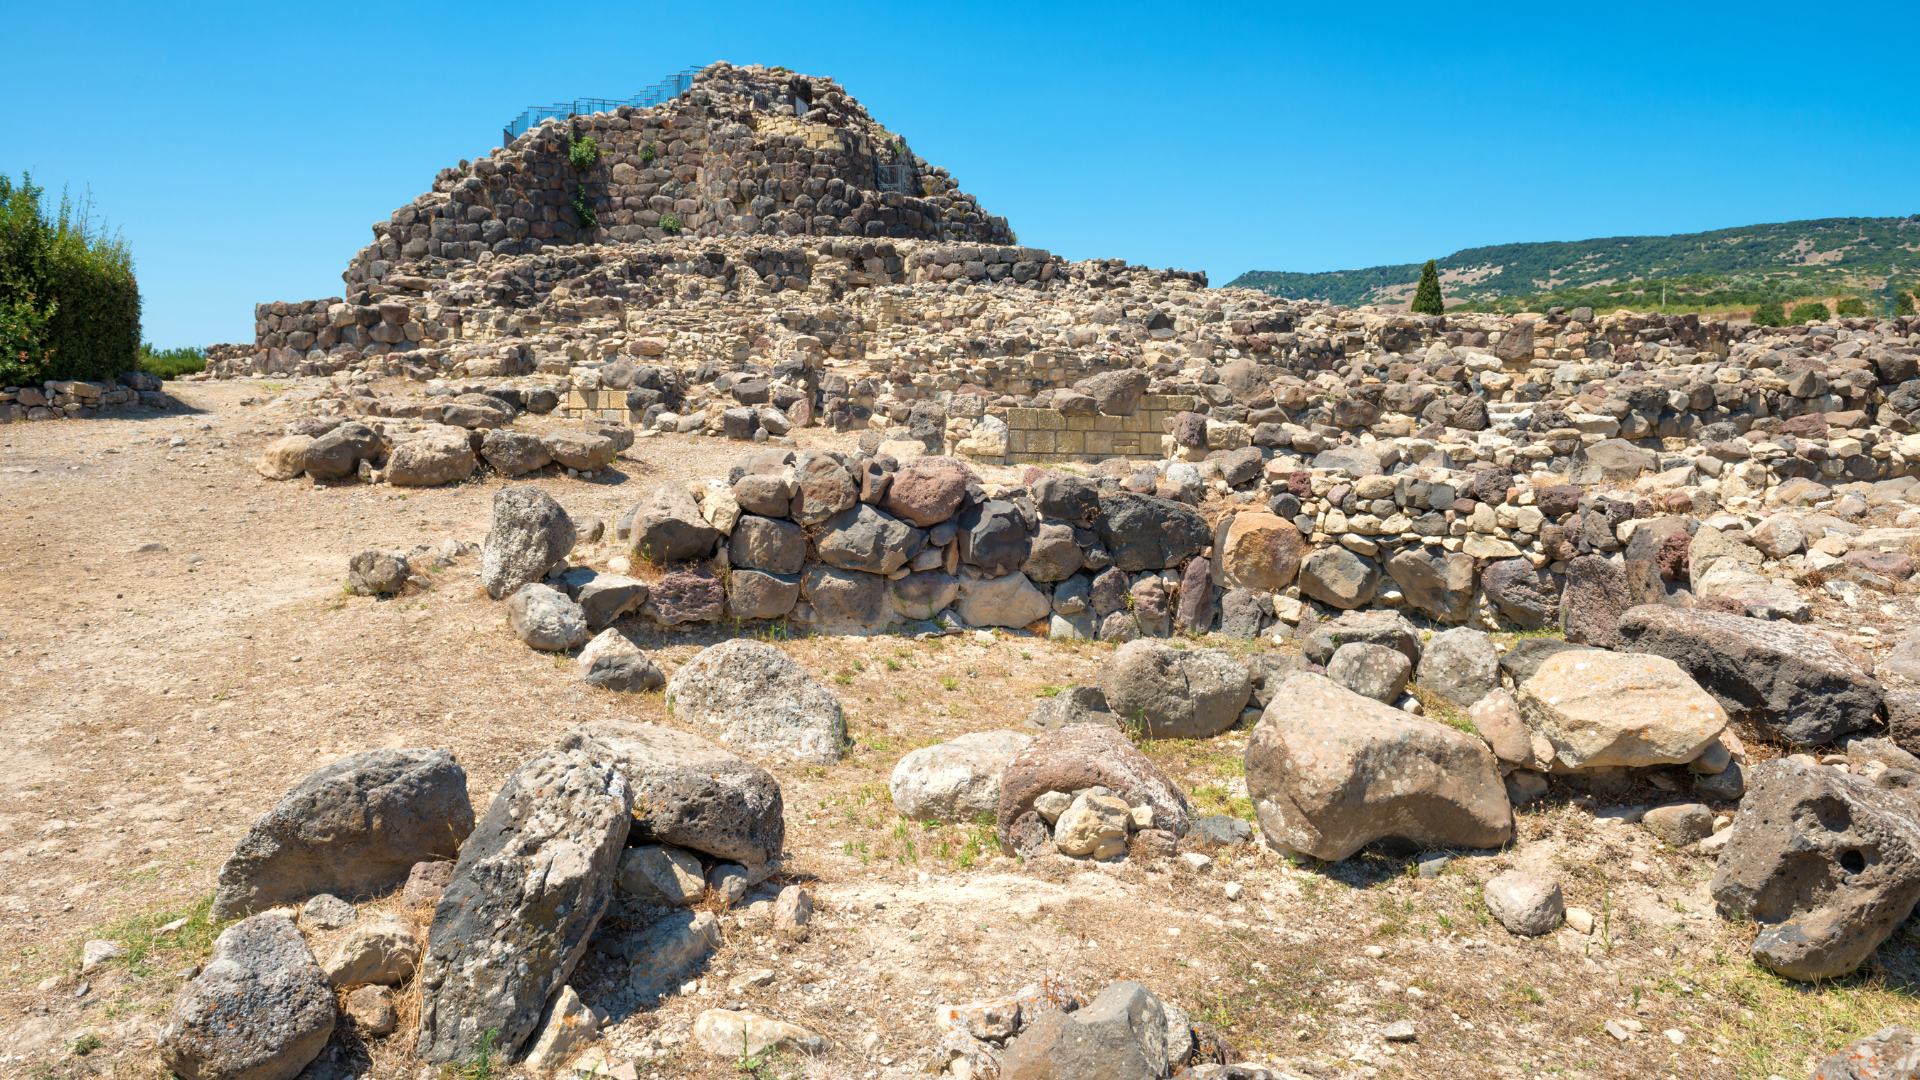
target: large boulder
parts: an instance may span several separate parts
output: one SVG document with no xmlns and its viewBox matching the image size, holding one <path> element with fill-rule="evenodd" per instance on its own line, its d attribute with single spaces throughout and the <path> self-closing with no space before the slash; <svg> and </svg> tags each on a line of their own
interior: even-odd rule
<svg viewBox="0 0 1920 1080">
<path fill-rule="evenodd" d="M 559 742 L 562 749 L 583 751 L 593 760 L 610 764 L 624 775 L 633 793 L 632 843 L 667 844 L 704 853 L 712 858 L 761 868 L 779 859 L 784 841 L 783 799 L 779 783 L 767 770 L 696 735 L 655 724 L 601 719 L 570 730 Z"/>
<path fill-rule="evenodd" d="M 486 432 L 479 452 L 486 463 L 502 476 L 516 477 L 537 471 L 552 463 L 552 453 L 537 434 L 500 428 Z"/>
<path fill-rule="evenodd" d="M 728 544 L 728 563 L 734 570 L 751 569 L 786 576 L 798 574 L 804 566 L 807 549 L 806 537 L 800 527 L 789 521 L 750 514 L 741 516 L 735 524 Z"/>
<path fill-rule="evenodd" d="M 646 617 L 664 626 L 719 622 L 727 609 L 727 587 L 703 566 L 695 566 L 669 572 L 652 583 L 641 610 Z"/>
<path fill-rule="evenodd" d="M 938 570 L 928 570 L 890 579 L 886 586 L 888 598 L 894 611 L 904 618 L 911 620 L 926 620 L 934 618 L 940 611 L 954 603 L 959 594 L 960 582 L 958 578 Z"/>
<path fill-rule="evenodd" d="M 714 734 L 722 743 L 752 752 L 805 763 L 831 764 L 840 760 L 847 734 L 839 701 L 787 655 L 769 643 L 736 638 L 704 649 L 674 673 L 666 690 L 675 717 Z"/>
<path fill-rule="evenodd" d="M 1152 827 L 1183 836 L 1190 829 L 1192 812 L 1185 794 L 1116 728 L 1094 723 L 1075 723 L 1039 735 L 1009 763 L 1002 776 L 996 828 L 1004 846 L 1014 823 L 1033 809 L 1034 801 L 1050 791 L 1073 792 L 1096 786 L 1105 787 L 1132 806 L 1152 806 Z"/>
<path fill-rule="evenodd" d="M 1553 626 L 1558 618 L 1561 590 L 1547 570 L 1535 567 L 1526 558 L 1509 558 L 1490 563 L 1481 576 L 1481 586 L 1484 594 L 1507 624 L 1519 630 L 1537 630 Z"/>
<path fill-rule="evenodd" d="M 786 616 L 798 602 L 802 585 L 799 578 L 736 567 L 728 573 L 725 584 L 727 613 L 733 618 L 745 621 L 776 619 Z"/>
<path fill-rule="evenodd" d="M 1146 393 L 1149 385 L 1149 376 L 1144 370 L 1129 368 L 1103 371 L 1080 380 L 1073 385 L 1076 390 L 1091 397 L 1100 413 L 1113 416 L 1131 416 L 1136 411 L 1141 396 Z"/>
<path fill-rule="evenodd" d="M 443 426 L 437 426 L 396 441 L 391 451 L 384 474 L 388 484 L 405 487 L 430 487 L 456 483 L 470 476 L 478 464 L 471 437 L 465 429 Z"/>
<path fill-rule="evenodd" d="M 522 586 L 507 599 L 507 606 L 510 624 L 516 635 L 531 648 L 544 651 L 563 651 L 584 644 L 591 634 L 582 607 L 561 592 L 543 583 L 536 582 Z"/>
<path fill-rule="evenodd" d="M 895 473 L 879 506 L 889 514 L 919 528 L 928 528 L 948 520 L 959 510 L 972 476 L 964 464 L 951 457 L 922 457 L 906 464 Z"/>
<path fill-rule="evenodd" d="M 1663 657 L 1576 648 L 1551 654 L 1517 688 L 1516 698 L 1528 727 L 1552 743 L 1559 767 L 1570 770 L 1621 767 L 1635 768 L 1690 762 L 1715 743 L 1728 721 L 1723 708 L 1677 665 Z"/>
<path fill-rule="evenodd" d="M 337 1023 L 335 994 L 293 921 L 281 912 L 266 912 L 238 921 L 218 935 L 208 962 L 179 994 L 158 1035 L 161 1060 L 170 1074 L 185 1080 L 290 1080 L 301 1073 L 325 1048 Z"/>
<path fill-rule="evenodd" d="M 1098 497 L 1101 513 L 1097 523 L 1098 538 L 1112 557 L 1114 567 L 1129 573 L 1175 567 L 1201 552 L 1211 542 L 1211 533 L 1200 514 L 1174 501 L 1117 490 L 1103 490 Z"/>
<path fill-rule="evenodd" d="M 1030 555 L 1034 531 L 1033 523 L 1023 508 L 1008 500 L 996 499 L 971 505 L 958 518 L 958 539 L 960 560 L 990 578 L 1017 572 Z"/>
<path fill-rule="evenodd" d="M 1047 595 L 1035 586 L 1027 576 L 1017 571 L 994 577 L 976 575 L 969 570 L 959 580 L 957 612 L 969 626 L 1019 628 L 1047 618 L 1051 611 L 1051 603 Z"/>
<path fill-rule="evenodd" d="M 926 542 L 926 533 L 862 502 L 840 513 L 820 526 L 815 537 L 816 557 L 822 562 L 841 569 L 886 575 L 898 570 L 922 550 Z M 799 571 L 797 566 L 790 570 L 781 569 L 777 572 L 792 573 Z"/>
<path fill-rule="evenodd" d="M 998 810 L 1003 775 L 1009 763 L 1032 742 L 1032 736 L 1021 732 L 1001 730 L 964 734 L 952 740 L 910 752 L 897 763 L 888 785 L 896 808 L 903 816 L 916 820 L 967 823 Z"/>
<path fill-rule="evenodd" d="M 1748 772 L 1748 788 L 1709 887 L 1722 913 L 1752 920 L 1762 926 L 1750 950 L 1755 962 L 1785 977 L 1805 981 L 1838 977 L 1854 971 L 1905 921 L 1920 899 L 1920 817 L 1916 816 L 1913 787 L 1920 777 L 1900 769 L 1880 774 L 1880 783 L 1791 756 L 1761 763 Z"/>
<path fill-rule="evenodd" d="M 1568 563 L 1565 587 L 1560 602 L 1561 629 L 1567 642 L 1603 648 L 1619 648 L 1618 619 L 1631 605 L 1628 583 L 1623 569 L 1602 556 L 1587 555 L 1574 558 Z"/>
<path fill-rule="evenodd" d="M 1305 538 L 1291 522 L 1275 514 L 1256 511 L 1243 511 L 1228 518 L 1217 528 L 1214 543 L 1216 577 L 1219 584 L 1278 594 L 1294 584 L 1309 546 Z"/>
<path fill-rule="evenodd" d="M 1358 642 L 1382 645 L 1395 649 L 1407 657 L 1410 664 L 1419 665 L 1422 654 L 1419 632 L 1404 616 L 1392 611 L 1350 611 L 1313 628 L 1302 643 L 1303 654 L 1309 662 L 1325 665 L 1341 645 Z"/>
<path fill-rule="evenodd" d="M 525 763 L 509 777 L 459 855 L 449 885 L 436 906 L 419 979 L 421 998 L 416 1055 L 430 1062 L 453 1062 L 471 1057 L 485 1045 L 510 1059 L 534 1031 L 552 995 L 567 981 L 611 900 L 617 863 L 632 822 L 633 794 L 622 772 L 579 751 L 549 750 Z"/>
<path fill-rule="evenodd" d="M 1484 632 L 1466 627 L 1455 627 L 1435 635 L 1424 647 L 1417 672 L 1417 681 L 1422 688 L 1461 708 L 1469 708 L 1483 696 L 1500 686 L 1500 655 L 1489 636 Z"/>
<path fill-rule="evenodd" d="M 1168 1011 L 1152 993 L 1136 982 L 1118 982 L 1107 987 L 1094 1001 L 1071 1013 L 1059 1008 L 1040 1010 L 1037 1018 L 1008 1043 L 1000 1065 L 999 1080 L 1161 1080 L 1170 1073 Z"/>
<path fill-rule="evenodd" d="M 1466 553 L 1439 551 L 1422 546 L 1411 546 L 1402 549 L 1387 561 L 1386 572 L 1400 587 L 1408 603 L 1438 621 L 1450 623 L 1464 622 L 1472 612 L 1475 586 L 1475 559 Z"/>
<path fill-rule="evenodd" d="M 1098 683 L 1110 710 L 1124 724 L 1151 738 L 1207 738 L 1227 730 L 1237 722 L 1250 697 L 1252 686 L 1247 666 L 1222 649 L 1178 649 L 1162 642 L 1142 639 L 1124 643 L 1101 669 Z"/>
<path fill-rule="evenodd" d="M 482 548 L 481 579 L 490 597 L 498 601 L 526 584 L 539 581 L 564 561 L 577 540 L 576 528 L 564 509 L 543 490 L 528 484 L 503 488 L 494 496 L 491 526 Z"/>
<path fill-rule="evenodd" d="M 1628 610 L 1618 623 L 1625 649 L 1667 657 L 1677 663 L 1728 707 L 1792 743 L 1820 746 L 1876 724 L 1885 698 L 1881 684 L 1818 632 L 1793 624 L 1705 610 L 1646 605 Z"/>
<path fill-rule="evenodd" d="M 1326 676 L 1337 685 L 1371 699 L 1391 704 L 1399 701 L 1405 691 L 1413 669 L 1403 653 L 1387 646 L 1361 642 L 1353 642 L 1339 646 L 1326 666 Z"/>
<path fill-rule="evenodd" d="M 797 464 L 794 475 L 798 490 L 791 512 L 793 519 L 806 526 L 820 524 L 859 502 L 859 485 L 847 468 L 835 456 L 815 452 Z"/>
<path fill-rule="evenodd" d="M 891 620 L 893 611 L 888 601 L 888 577 L 815 564 L 808 566 L 801 578 L 801 593 L 811 610 L 813 624 L 820 629 L 853 632 L 871 631 L 886 626 Z"/>
<path fill-rule="evenodd" d="M 1495 848 L 1512 838 L 1511 810 L 1496 762 L 1483 741 L 1450 727 L 1417 717 L 1338 687 L 1325 677 L 1303 673 L 1291 676 L 1278 688 L 1253 732 L 1246 753 L 1246 781 L 1262 831 L 1275 849 L 1331 861 L 1344 859 L 1377 840 L 1394 839 L 1424 847 Z"/>
<path fill-rule="evenodd" d="M 1301 563 L 1297 584 L 1302 595 L 1338 609 L 1349 610 L 1364 606 L 1374 597 L 1380 578 L 1378 567 L 1373 560 L 1342 547 L 1329 545 L 1315 549 Z"/>
<path fill-rule="evenodd" d="M 658 565 L 703 559 L 712 554 L 720 534 L 705 518 L 691 493 L 682 484 L 666 483 L 656 487 L 644 497 L 633 512 L 630 532 L 633 553 L 639 559 Z"/>
<path fill-rule="evenodd" d="M 360 462 L 377 462 L 387 454 L 386 443 L 379 434 L 366 424 L 358 421 L 346 421 L 314 438 L 307 447 L 303 457 L 304 471 L 314 480 L 342 479 L 354 475 Z"/>
<path fill-rule="evenodd" d="M 220 869 L 211 915 L 218 922 L 323 893 L 352 897 L 375 894 L 402 885 L 415 862 L 453 858 L 475 823 L 464 772 L 447 751 L 379 749 L 354 754 L 312 773 L 286 793 L 272 809 L 252 825 Z"/>
</svg>

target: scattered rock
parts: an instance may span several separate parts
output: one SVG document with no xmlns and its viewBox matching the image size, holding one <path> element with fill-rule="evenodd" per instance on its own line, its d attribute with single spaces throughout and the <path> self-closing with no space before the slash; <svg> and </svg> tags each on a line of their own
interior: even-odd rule
<svg viewBox="0 0 1920 1080">
<path fill-rule="evenodd" d="M 1539 936 L 1550 932 L 1560 925 L 1565 914 L 1562 891 L 1558 881 L 1541 874 L 1515 870 L 1510 870 L 1497 875 L 1487 882 L 1484 888 L 1484 900 L 1489 911 L 1509 932 L 1524 936 Z"/>
<path fill-rule="evenodd" d="M 1180 649 L 1158 641 L 1136 640 L 1122 645 L 1100 671 L 1100 687 L 1109 710 L 1127 726 L 1150 738 L 1207 738 L 1229 729 L 1237 722 L 1251 695 L 1251 677 L 1247 668 L 1227 652 L 1216 649 Z"/>
<path fill-rule="evenodd" d="M 967 823 L 998 810 L 1002 777 L 1009 763 L 1033 741 L 1031 735 L 1005 730 L 964 734 L 948 742 L 918 749 L 904 756 L 893 770 L 889 785 L 895 808 L 904 816 L 916 820 Z"/>
<path fill-rule="evenodd" d="M 291 1080 L 322 1052 L 336 1025 L 335 996 L 293 922 L 283 914 L 268 912 L 245 918 L 220 933 L 206 966 L 181 990 L 158 1035 L 162 1063 L 179 1077 L 229 1077 L 250 1080 Z"/>
<path fill-rule="evenodd" d="M 839 761 L 847 736 L 839 701 L 779 649 L 767 643 L 734 638 L 703 650 L 675 672 L 666 689 L 673 714 L 690 724 L 714 732 L 722 742 L 755 752 L 806 763 L 829 764 Z"/>
</svg>

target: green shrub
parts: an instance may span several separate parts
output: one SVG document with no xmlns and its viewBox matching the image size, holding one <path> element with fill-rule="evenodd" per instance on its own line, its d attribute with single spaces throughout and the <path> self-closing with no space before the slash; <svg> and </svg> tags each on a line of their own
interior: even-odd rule
<svg viewBox="0 0 1920 1080">
<path fill-rule="evenodd" d="M 1783 326 L 1786 321 L 1786 314 L 1781 303 L 1773 301 L 1769 301 L 1756 307 L 1752 315 L 1752 322 L 1758 325 L 1767 326 Z"/>
<path fill-rule="evenodd" d="M 1914 295 L 1903 288 L 1895 292 L 1894 303 L 1894 315 L 1899 316 L 1910 316 L 1915 314 Z"/>
<path fill-rule="evenodd" d="M 192 347 L 157 350 L 150 344 L 144 342 L 139 349 L 138 369 L 164 379 L 173 379 L 185 374 L 203 372 L 206 362 L 204 349 Z"/>
<path fill-rule="evenodd" d="M 578 218 L 581 226 L 588 229 L 597 228 L 597 215 L 590 203 L 584 187 L 576 187 L 573 193 L 570 204 Z"/>
<path fill-rule="evenodd" d="M 570 140 L 568 160 L 576 170 L 585 171 L 593 167 L 599 161 L 599 148 L 596 140 L 591 135 Z"/>
<path fill-rule="evenodd" d="M 1422 267 L 1415 295 L 1411 304 L 1411 311 L 1419 314 L 1438 315 L 1444 314 L 1444 302 L 1435 260 L 1428 260 Z"/>
<path fill-rule="evenodd" d="M 43 191 L 24 173 L 18 183 L 0 174 L 0 385 L 25 385 L 53 379 L 102 379 L 133 369 L 137 359 L 140 319 L 140 300 L 129 249 L 117 235 L 108 236 L 92 220 L 86 203 L 77 207 L 64 195 L 55 211 L 42 204 Z"/>
<path fill-rule="evenodd" d="M 1790 323 L 1795 324 L 1821 321 L 1831 318 L 1831 313 L 1824 302 L 1816 301 L 1810 301 L 1795 305 L 1788 316 Z"/>
<path fill-rule="evenodd" d="M 659 220 L 659 227 L 669 235 L 679 234 L 683 226 L 677 216 L 671 213 L 664 213 Z"/>
<path fill-rule="evenodd" d="M 1868 315 L 1868 310 L 1863 299 L 1855 297 L 1848 297 L 1839 300 L 1836 306 L 1836 314 L 1842 317 L 1864 317 Z"/>
<path fill-rule="evenodd" d="M 639 157 L 643 164 L 650 164 L 657 158 L 657 152 L 654 143 L 650 141 L 643 144 L 640 150 Z"/>
</svg>

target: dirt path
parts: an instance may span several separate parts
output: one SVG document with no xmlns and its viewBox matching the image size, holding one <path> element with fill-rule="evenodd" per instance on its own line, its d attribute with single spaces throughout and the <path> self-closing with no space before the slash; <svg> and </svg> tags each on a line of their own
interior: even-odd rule
<svg viewBox="0 0 1920 1080">
<path fill-rule="evenodd" d="M 739 1076 L 737 1065 L 685 1048 L 687 1028 L 700 1009 L 738 1002 L 817 1029 L 833 1046 L 823 1060 L 779 1062 L 768 1075 L 867 1077 L 921 1076 L 936 1002 L 985 998 L 1049 976 L 1090 994 L 1113 978 L 1137 978 L 1225 1033 L 1244 1054 L 1315 1076 L 1763 1077 L 1804 1075 L 1812 1052 L 1917 1013 L 1904 989 L 1917 965 L 1910 944 L 1885 949 L 1886 971 L 1813 992 L 1773 981 L 1744 962 L 1744 931 L 1713 918 L 1704 887 L 1710 865 L 1565 801 L 1520 815 L 1521 845 L 1499 856 L 1462 858 L 1431 881 L 1408 874 L 1406 860 L 1367 859 L 1324 872 L 1246 849 L 1199 873 L 1176 864 L 1084 868 L 1058 859 L 1025 867 L 997 855 L 976 828 L 925 829 L 894 818 L 884 781 L 903 752 L 964 731 L 1019 726 L 1043 688 L 1090 680 L 1104 650 L 1013 635 L 965 635 L 926 643 L 902 637 L 796 639 L 784 647 L 844 700 L 856 749 L 833 769 L 771 765 L 786 790 L 792 873 L 812 882 L 820 929 L 802 946 L 778 946 L 737 914 L 697 987 L 616 1026 L 605 1044 L 649 1076 Z M 288 415 L 259 383 L 175 384 L 190 413 L 0 426 L 0 749 L 9 768 L 0 808 L 0 1076 L 159 1075 L 150 1035 L 205 938 L 152 932 L 209 895 L 217 867 L 247 825 L 317 764 L 371 746 L 449 746 L 468 771 L 477 806 L 520 761 L 577 722 L 611 714 L 669 722 L 659 695 L 612 695 L 580 684 L 570 663 L 524 649 L 475 583 L 472 556 L 433 577 L 430 590 L 385 603 L 342 594 L 346 560 L 355 550 L 481 540 L 498 480 L 427 491 L 263 481 L 251 464 Z M 654 483 L 718 474 L 756 448 L 706 438 L 642 439 L 620 464 L 625 483 L 539 479 L 579 520 L 611 519 Z M 1516 940 L 1486 921 L 1478 882 L 1518 862 L 1550 864 L 1567 881 L 1568 901 L 1604 916 L 1595 934 Z M 1241 735 L 1151 749 L 1189 788 L 1241 795 Z M 141 955 L 82 976 L 78 948 L 90 936 L 135 942 Z M 657 641 L 667 671 L 722 633 Z M 1416 1022 L 1416 1042 L 1386 1043 L 1381 1029 L 1400 1017 Z M 1615 1017 L 1641 1026 L 1623 1043 L 1601 1031 Z M 776 972 L 766 986 L 732 986 L 758 968 Z"/>
</svg>

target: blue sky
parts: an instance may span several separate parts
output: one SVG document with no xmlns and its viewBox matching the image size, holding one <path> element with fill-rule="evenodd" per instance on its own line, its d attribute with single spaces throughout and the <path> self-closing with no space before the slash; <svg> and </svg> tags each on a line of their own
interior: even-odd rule
<svg viewBox="0 0 1920 1080">
<path fill-rule="evenodd" d="M 1892 4 L 1849 5 L 1829 17 L 1805 6 L 1606 5 L 1596 9 L 1379 3 L 1369 5 L 921 4 L 638 4 L 278 5 L 28 4 L 14 0 L 0 25 L 29 47 L 0 66 L 0 170 L 91 193 L 100 211 L 131 240 L 144 290 L 147 335 L 162 346 L 250 340 L 253 302 L 338 295 L 340 269 L 370 237 L 368 226 L 428 188 L 437 169 L 492 149 L 502 123 L 528 104 L 584 96 L 626 96 L 674 69 L 714 61 L 776 64 L 835 79 L 1032 243 L 1074 258 L 1103 257 L 1207 271 L 1217 285 L 1246 269 L 1319 270 L 1418 260 L 1486 243 L 1693 230 L 1796 218 L 1920 213 L 1920 85 L 1912 80 L 1912 11 Z"/>
</svg>

